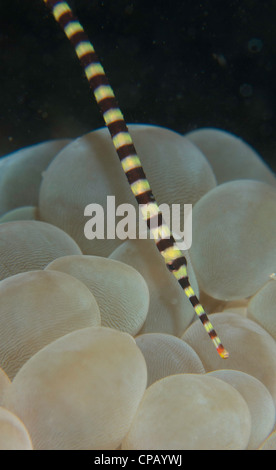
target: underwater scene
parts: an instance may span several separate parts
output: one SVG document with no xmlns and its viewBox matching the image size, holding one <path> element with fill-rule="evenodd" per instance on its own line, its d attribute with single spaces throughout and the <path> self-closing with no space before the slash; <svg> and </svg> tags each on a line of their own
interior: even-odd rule
<svg viewBox="0 0 276 470">
<path fill-rule="evenodd" d="M 0 40 L 1 100 L 0 113 L 0 450 L 99 450 L 93 464 L 173 464 L 181 467 L 183 450 L 276 450 L 276 54 L 276 0 L 233 0 L 227 3 L 218 0 L 169 2 L 74 0 L 0 0 Z"/>
</svg>

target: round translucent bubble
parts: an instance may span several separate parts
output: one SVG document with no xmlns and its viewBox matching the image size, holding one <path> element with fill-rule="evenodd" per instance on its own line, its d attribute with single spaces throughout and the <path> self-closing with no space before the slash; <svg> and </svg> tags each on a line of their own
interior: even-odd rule
<svg viewBox="0 0 276 470">
<path fill-rule="evenodd" d="M 55 259 L 61 256 L 76 254 L 81 254 L 81 250 L 72 238 L 67 234 L 55 226 L 39 221 L 24 221 L 9 222 L 0 224 L 0 254 L 1 258 L 0 273 L 0 280 L 13 275 L 27 271 L 43 269 L 48 264 Z"/>
<path fill-rule="evenodd" d="M 9 211 L 0 217 L 0 223 L 22 220 L 39 220 L 38 211 L 37 207 L 31 206 L 26 206 L 18 208 Z"/>
<path fill-rule="evenodd" d="M 0 316 L 0 365 L 8 375 L 12 379 L 25 362 L 39 350 L 56 339 L 72 331 L 82 328 L 100 325 L 100 312 L 96 300 L 87 287 L 78 280 L 67 274 L 53 271 L 33 271 L 12 276 L 0 282 L 1 311 Z"/>
<path fill-rule="evenodd" d="M 150 296 L 150 300 L 149 311 L 143 327 L 140 333 L 150 333 L 155 332 L 166 333 L 180 336 L 190 323 L 194 316 L 194 310 L 180 285 L 167 268 L 163 259 L 157 249 L 153 240 L 130 240 L 124 243 L 111 254 L 110 258 L 123 262 L 132 266 L 141 273 L 148 285 Z M 198 293 L 198 287 L 191 264 L 188 261 L 188 273 L 190 277 L 190 282 L 196 293 Z"/>
<path fill-rule="evenodd" d="M 52 159 L 56 156 L 58 152 L 72 141 L 68 139 L 60 140 L 45 142 L 22 149 L 16 152 L 1 158 L 0 165 L 0 214 L 3 214 L 13 209 L 21 206 L 38 205 L 38 195 L 43 173 Z"/>
<path fill-rule="evenodd" d="M 276 181 L 275 176 L 256 151 L 240 138 L 228 132 L 219 129 L 211 128 L 203 128 L 190 132 L 184 136 L 192 141 L 203 153 L 211 165 L 217 179 L 218 185 L 227 181 L 239 179 L 252 179 L 265 182 L 276 186 Z"/>
<path fill-rule="evenodd" d="M 193 241 L 190 251 L 191 259 L 200 286 L 209 296 L 224 300 L 235 300 L 251 296 L 269 280 L 269 275 L 275 270 L 276 260 L 275 239 L 274 235 L 276 230 L 276 189 L 265 183 L 248 180 L 240 180 L 223 184 L 212 190 L 197 203 L 193 210 Z"/>
<path fill-rule="evenodd" d="M 248 298 L 235 300 L 231 301 L 225 301 L 214 298 L 208 295 L 200 288 L 200 292 L 199 296 L 201 304 L 204 306 L 204 310 L 209 314 L 227 311 L 231 311 L 232 313 L 236 313 L 247 317 L 247 307 L 249 300 Z"/>
<path fill-rule="evenodd" d="M 34 355 L 20 370 L 13 381 L 5 398 L 5 406 L 22 419 L 29 431 L 35 450 L 110 450 L 118 448 L 129 428 L 146 387 L 147 377 L 146 364 L 143 356 L 132 337 L 126 333 L 103 327 L 92 327 L 82 329 L 64 336 L 53 342 Z"/>
<path fill-rule="evenodd" d="M 130 125 L 129 128 L 135 142 L 136 147 L 144 169 L 158 204 L 195 204 L 203 195 L 216 186 L 216 180 L 210 165 L 200 150 L 187 139 L 176 133 L 166 128 L 154 126 L 136 125 Z"/>
<path fill-rule="evenodd" d="M 20 419 L 12 413 L 6 409 L 0 406 L 0 451 L 12 450 L 27 451 L 33 450 L 32 443 L 28 432 L 26 428 Z"/>
<path fill-rule="evenodd" d="M 148 379 L 147 386 L 162 378 L 172 375 L 184 373 L 196 373 L 200 374 L 205 372 L 204 368 L 200 359 L 193 349 L 186 343 L 182 340 L 172 335 L 157 333 L 148 333 L 136 337 L 136 343 L 142 352 L 146 360 L 148 375 Z"/>
<path fill-rule="evenodd" d="M 141 449 L 154 450 L 164 449 L 169 450 L 235 450 L 246 449 L 251 431 L 251 421 L 249 409 L 244 399 L 233 387 L 218 379 L 201 375 L 185 374 L 180 374 L 167 377 L 156 382 L 147 389 L 126 437 L 123 442 L 122 449 L 127 450 Z"/>
<path fill-rule="evenodd" d="M 275 280 L 271 280 L 256 293 L 251 299 L 248 306 L 248 317 L 260 324 L 264 329 L 268 331 L 271 336 L 276 340 L 276 318 L 275 314 L 276 296 L 276 284 Z"/>
<path fill-rule="evenodd" d="M 199 298 L 201 303 L 204 307 L 205 312 L 208 314 L 219 312 L 223 311 L 227 303 L 227 301 L 217 299 L 207 294 L 201 289 L 200 290 Z"/>
<path fill-rule="evenodd" d="M 147 316 L 149 304 L 149 291 L 146 283 L 141 274 L 129 265 L 113 260 L 94 256 L 82 255 L 80 256 L 69 256 L 58 258 L 48 265 L 46 269 L 50 270 L 63 271 L 78 279 L 86 285 L 95 297 L 99 306 L 102 326 L 106 326 L 124 331 L 130 334 L 135 335 L 142 327 Z"/>
<path fill-rule="evenodd" d="M 223 307 L 223 312 L 230 312 L 238 314 L 244 317 L 247 317 L 248 313 L 248 304 L 249 300 L 248 298 L 246 299 L 241 299 L 239 300 L 226 302 L 224 308 Z"/>
<path fill-rule="evenodd" d="M 209 373 L 208 376 L 212 376 L 225 381 L 234 387 L 244 398 L 248 406 L 251 416 L 251 433 L 248 445 L 248 450 L 256 450 L 272 430 L 275 422 L 275 406 L 271 395 L 265 386 L 258 380 L 252 376 L 242 372 L 234 370 L 218 370 Z"/>
<path fill-rule="evenodd" d="M 262 444 L 259 448 L 259 450 L 268 451 L 276 450 L 276 431 L 275 431 L 270 434 L 270 435 Z"/>
<path fill-rule="evenodd" d="M 230 355 L 227 360 L 222 360 L 218 354 L 200 322 L 196 322 L 191 325 L 182 336 L 182 339 L 192 346 L 200 358 L 206 371 L 211 371 L 221 369 L 230 369 L 242 371 L 260 380 L 267 388 L 272 396 L 275 404 L 276 402 L 276 344 L 273 338 L 260 326 L 256 323 L 248 319 L 234 313 L 222 313 L 220 314 L 211 314 L 209 318 L 223 343 Z"/>
<path fill-rule="evenodd" d="M 9 378 L 5 372 L 0 367 L 0 405 L 2 405 L 4 395 L 11 382 Z"/>
<path fill-rule="evenodd" d="M 41 219 L 58 226 L 71 235 L 78 243 L 84 254 L 107 256 L 121 243 L 121 239 L 114 237 L 106 237 L 101 240 L 94 239 L 90 240 L 85 237 L 84 228 L 89 219 L 84 214 L 84 208 L 91 203 L 98 204 L 103 208 L 104 216 L 110 219 L 113 215 L 108 215 L 107 206 L 107 196 L 112 195 L 116 197 L 115 208 L 110 211 L 115 215 L 114 211 L 123 203 L 130 203 L 138 211 L 137 203 L 132 193 L 109 135 L 108 130 L 104 128 L 90 133 L 76 140 L 60 153 L 49 166 L 44 176 L 40 191 L 39 208 Z M 180 204 L 183 212 L 183 204 L 193 204 L 204 194 L 216 185 L 212 169 L 200 150 L 187 139 L 176 133 L 162 127 L 139 125 L 130 125 L 129 129 L 133 138 L 154 194 L 159 204 Z"/>
</svg>

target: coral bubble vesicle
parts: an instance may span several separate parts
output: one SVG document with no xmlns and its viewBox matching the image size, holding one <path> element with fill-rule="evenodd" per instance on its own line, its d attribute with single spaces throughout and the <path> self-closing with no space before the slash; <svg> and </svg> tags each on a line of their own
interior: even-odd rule
<svg viewBox="0 0 276 470">
<path fill-rule="evenodd" d="M 275 176 L 268 166 L 264 162 L 261 157 L 253 148 L 240 138 L 228 132 L 219 129 L 211 128 L 205 128 L 201 129 L 197 129 L 185 135 L 185 136 L 199 148 L 208 160 L 215 174 L 218 185 L 227 181 L 241 179 L 252 179 L 265 182 L 272 185 L 276 186 L 276 180 Z"/>
<path fill-rule="evenodd" d="M 150 301 L 148 314 L 140 333 L 148 333 L 155 332 L 166 333 L 180 336 L 189 325 L 194 317 L 194 310 L 176 280 L 170 274 L 158 252 L 155 248 L 153 240 L 127 240 L 111 253 L 110 258 L 127 264 L 138 270 L 148 284 Z M 198 292 L 198 287 L 192 266 L 188 260 L 188 272 L 190 277 L 190 281 L 195 291 Z"/>
<path fill-rule="evenodd" d="M 14 414 L 5 408 L 0 406 L 0 450 L 3 451 L 17 450 L 18 451 L 28 451 L 33 450 L 33 446 L 28 431 L 22 421 Z"/>
<path fill-rule="evenodd" d="M 66 273 L 78 279 L 85 284 L 95 298 L 99 307 L 101 320 L 101 325 L 114 328 L 128 333 L 132 335 L 137 334 L 142 327 L 148 314 L 149 300 L 149 290 L 146 282 L 140 273 L 129 265 L 120 262 L 102 257 L 85 255 L 76 256 L 70 256 L 60 257 L 49 264 L 46 268 L 50 273 L 52 270 Z"/>
<path fill-rule="evenodd" d="M 130 426 L 146 387 L 147 375 L 146 365 L 143 356 L 132 337 L 128 334 L 104 327 L 91 327 L 78 330 L 54 341 L 34 355 L 20 370 L 14 379 L 6 395 L 4 406 L 21 418 L 27 427 L 36 450 L 84 450 L 115 449 L 120 445 Z"/>
<path fill-rule="evenodd" d="M 71 139 L 63 139 L 45 142 L 22 149 L 0 160 L 0 215 L 19 207 L 24 206 L 38 206 L 38 195 L 43 173 L 52 159 L 58 154 L 60 150 L 70 143 Z"/>
<path fill-rule="evenodd" d="M 235 370 L 217 370 L 209 373 L 208 375 L 222 380 L 233 386 L 243 397 L 248 405 L 251 416 L 251 433 L 247 449 L 252 450 L 257 449 L 259 446 L 272 430 L 275 423 L 275 405 L 271 395 L 266 387 L 257 379 L 251 375 Z"/>
<path fill-rule="evenodd" d="M 208 372 L 220 369 L 232 369 L 244 372 L 256 378 L 267 387 L 276 405 L 276 344 L 274 339 L 259 325 L 253 321 L 234 313 L 225 312 L 210 315 L 211 320 L 219 333 L 231 347 L 231 354 L 227 361 L 221 361 L 214 352 L 212 347 L 206 339 L 204 333 L 198 323 L 193 323 L 185 332 L 182 337 L 196 352 L 200 358 L 207 373 Z"/>
<path fill-rule="evenodd" d="M 199 357 L 191 346 L 190 346 L 184 341 L 172 335 L 160 333 L 147 333 L 136 336 L 136 343 L 142 352 L 146 361 L 147 366 L 148 378 L 147 387 L 158 380 L 171 375 L 187 373 L 194 373 L 201 374 L 205 372 L 203 365 Z"/>
<path fill-rule="evenodd" d="M 44 222 L 31 220 L 21 220 L 0 224 L 0 254 L 1 258 L 0 273 L 0 280 L 19 273 L 30 271 L 43 269 L 48 264 L 55 259 L 62 256 L 82 253 L 79 247 L 73 239 L 66 233 L 60 229 L 50 224 Z"/>
<path fill-rule="evenodd" d="M 248 407 L 242 396 L 233 387 L 218 379 L 211 377 L 193 374 L 181 374 L 170 376 L 157 381 L 147 389 L 137 411 L 129 431 L 122 444 L 122 450 L 156 450 L 160 449 L 173 450 L 241 450 L 247 448 L 251 430 L 251 419 Z"/>
<path fill-rule="evenodd" d="M 249 318 L 250 318 L 258 323 L 276 340 L 276 317 L 275 313 L 276 297 L 276 283 L 274 279 L 272 279 L 259 290 L 250 300 L 248 306 L 248 314 Z"/>
<path fill-rule="evenodd" d="M 190 251 L 191 259 L 200 286 L 210 296 L 224 300 L 235 300 L 251 296 L 257 292 L 269 279 L 270 274 L 275 271 L 276 261 L 275 239 L 276 227 L 276 188 L 266 183 L 250 180 L 238 180 L 222 184 L 218 186 L 209 192 L 195 204 L 193 211 L 193 243 Z"/>
<path fill-rule="evenodd" d="M 24 363 L 42 348 L 56 339 L 72 331 L 82 328 L 100 325 L 100 311 L 95 298 L 86 286 L 75 278 L 64 273 L 52 271 L 31 271 L 11 276 L 0 282 L 1 313 L 0 318 L 0 365 L 12 380 Z"/>
</svg>

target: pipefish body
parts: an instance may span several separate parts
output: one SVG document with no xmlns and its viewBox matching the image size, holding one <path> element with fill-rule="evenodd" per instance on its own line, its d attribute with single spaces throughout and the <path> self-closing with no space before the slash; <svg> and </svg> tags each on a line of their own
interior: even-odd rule
<svg viewBox="0 0 276 470">
<path fill-rule="evenodd" d="M 163 258 L 168 268 L 180 284 L 213 343 L 219 355 L 224 359 L 229 358 L 229 353 L 224 347 L 199 300 L 190 284 L 187 272 L 187 260 L 179 248 L 173 236 L 165 222 L 147 179 L 121 111 L 103 68 L 87 35 L 67 3 L 59 0 L 44 0 L 45 4 L 50 8 L 55 19 L 60 25 L 73 46 L 79 59 L 109 131 L 115 148 L 131 189 L 142 212 L 143 217 L 154 239 L 156 246 Z"/>
</svg>

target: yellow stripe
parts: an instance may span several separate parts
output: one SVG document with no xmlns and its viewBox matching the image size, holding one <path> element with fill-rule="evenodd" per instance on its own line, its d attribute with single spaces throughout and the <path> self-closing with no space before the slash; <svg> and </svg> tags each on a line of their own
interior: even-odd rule
<svg viewBox="0 0 276 470">
<path fill-rule="evenodd" d="M 198 305 L 194 307 L 197 314 L 198 315 L 200 316 L 201 314 L 205 313 L 205 312 L 201 304 L 198 304 Z"/>
<path fill-rule="evenodd" d="M 114 98 L 114 93 L 112 89 L 109 85 L 100 85 L 94 92 L 95 97 L 97 102 L 99 103 L 102 99 L 109 98 Z"/>
<path fill-rule="evenodd" d="M 205 323 L 204 326 L 205 330 L 209 333 L 213 330 L 213 326 L 212 325 L 209 321 Z"/>
<path fill-rule="evenodd" d="M 167 226 L 167 225 L 164 224 L 156 228 L 150 228 L 150 230 L 154 238 L 154 240 L 158 242 L 159 241 L 163 239 L 167 239 L 170 238 L 170 231 Z"/>
<path fill-rule="evenodd" d="M 121 162 L 124 172 L 126 172 L 130 170 L 136 168 L 138 168 L 142 165 L 138 156 L 128 156 L 121 160 Z"/>
<path fill-rule="evenodd" d="M 183 256 L 181 252 L 177 246 L 175 245 L 172 247 L 170 247 L 166 249 L 161 252 L 162 255 L 165 260 L 166 264 L 173 262 L 176 259 Z"/>
<path fill-rule="evenodd" d="M 95 53 L 94 48 L 90 42 L 88 41 L 84 41 L 80 43 L 79 43 L 75 50 L 79 58 L 81 59 L 81 57 L 82 57 L 88 53 Z"/>
<path fill-rule="evenodd" d="M 158 206 L 157 203 L 153 202 L 151 203 L 142 205 L 141 203 L 139 206 L 144 219 L 146 220 L 150 217 L 156 216 L 160 211 Z M 141 164 L 140 160 L 139 161 Z"/>
<path fill-rule="evenodd" d="M 184 265 L 182 266 L 178 269 L 179 270 L 173 272 L 173 273 L 177 280 L 179 280 L 183 278 L 187 277 L 187 269 L 185 265 Z M 186 292 L 186 296 L 187 294 L 189 298 L 191 296 L 194 294 L 192 292 L 189 296 Z"/>
<path fill-rule="evenodd" d="M 121 132 L 119 133 L 113 137 L 113 143 L 116 149 L 116 150 L 121 147 L 125 145 L 128 145 L 133 143 L 131 137 L 129 133 L 125 132 Z"/>
<path fill-rule="evenodd" d="M 141 179 L 131 184 L 131 188 L 135 196 L 139 195 L 149 190 L 150 190 L 150 186 L 147 180 L 145 179 Z"/>
<path fill-rule="evenodd" d="M 191 286 L 189 286 L 183 290 L 185 290 L 185 293 L 189 298 L 193 296 L 194 294 L 195 296 L 195 294 Z"/>
<path fill-rule="evenodd" d="M 119 108 L 115 108 L 107 111 L 103 114 L 104 119 L 107 126 L 110 124 L 119 120 L 124 120 L 123 114 Z"/>
<path fill-rule="evenodd" d="M 98 75 L 105 75 L 103 68 L 100 63 L 96 63 L 94 64 L 90 64 L 86 67 L 85 68 L 85 73 L 88 80 Z"/>
<path fill-rule="evenodd" d="M 57 4 L 53 9 L 53 14 L 56 20 L 59 21 L 60 17 L 65 13 L 71 12 L 71 10 L 66 2 L 64 2 Z"/>
<path fill-rule="evenodd" d="M 81 32 L 83 32 L 83 29 L 79 22 L 75 21 L 71 21 L 64 29 L 65 33 L 69 39 L 75 34 Z"/>
<path fill-rule="evenodd" d="M 213 338 L 212 339 L 212 340 L 216 348 L 217 348 L 217 347 L 222 345 L 220 338 L 217 336 Z M 225 350 L 221 353 L 220 354 L 223 359 L 227 359 L 229 356 L 229 352 L 224 349 Z"/>
</svg>

